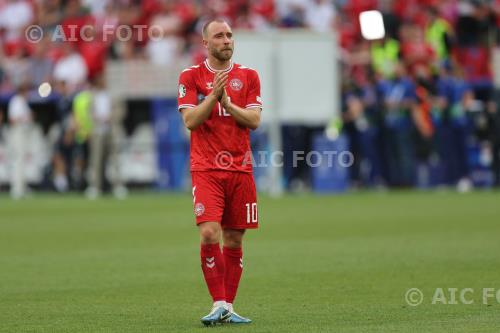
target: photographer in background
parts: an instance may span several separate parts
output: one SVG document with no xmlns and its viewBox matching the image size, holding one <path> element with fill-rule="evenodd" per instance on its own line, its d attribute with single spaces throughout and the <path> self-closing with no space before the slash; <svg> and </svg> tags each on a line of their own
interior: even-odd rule
<svg viewBox="0 0 500 333">
<path fill-rule="evenodd" d="M 99 75 L 94 78 L 90 92 L 92 101 L 90 105 L 90 115 L 92 124 L 89 139 L 88 183 L 88 187 L 85 192 L 88 199 L 97 199 L 101 194 L 103 189 L 104 177 L 106 173 L 108 162 L 112 170 L 112 174 L 110 178 L 113 194 L 116 198 L 121 199 L 125 198 L 128 192 L 122 181 L 119 168 L 118 153 L 120 139 L 118 133 L 116 117 L 116 109 L 112 99 L 106 88 L 106 83 L 103 75 Z"/>
<path fill-rule="evenodd" d="M 54 162 L 53 179 L 55 189 L 59 192 L 65 192 L 69 190 L 72 178 L 75 155 L 74 122 L 72 115 L 73 97 L 69 91 L 65 81 L 57 81 L 56 86 L 56 93 L 58 94 L 58 98 L 56 106 L 60 128 L 60 134 L 56 144 L 53 162 Z"/>
<path fill-rule="evenodd" d="M 492 152 L 493 158 L 492 165 L 492 169 L 494 180 L 494 186 L 500 186 L 500 113 L 498 109 L 497 103 L 491 101 L 488 105 L 487 110 L 489 137 L 492 147 Z"/>
<path fill-rule="evenodd" d="M 11 184 L 10 192 L 13 199 L 21 199 L 26 195 L 27 187 L 25 175 L 25 163 L 29 145 L 29 137 L 32 126 L 32 111 L 29 106 L 27 100 L 27 96 L 29 92 L 29 86 L 26 82 L 19 85 L 16 93 L 11 99 L 8 105 L 8 118 L 10 126 L 8 139 L 8 143 L 12 157 L 11 174 L 10 180 Z"/>
</svg>

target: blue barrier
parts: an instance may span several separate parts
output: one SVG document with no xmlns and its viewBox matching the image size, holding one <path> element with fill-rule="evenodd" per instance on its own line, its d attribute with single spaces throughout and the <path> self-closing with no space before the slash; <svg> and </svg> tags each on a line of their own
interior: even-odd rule
<svg viewBox="0 0 500 333">
<path fill-rule="evenodd" d="M 251 143 L 251 147 L 253 154 L 253 173 L 256 185 L 258 191 L 264 191 L 268 189 L 269 185 L 269 172 L 272 162 L 270 158 L 271 156 L 268 133 L 261 128 L 254 131 L 251 131 L 250 135 Z"/>
<path fill-rule="evenodd" d="M 323 193 L 337 193 L 344 192 L 348 189 L 349 183 L 349 174 L 348 167 L 349 161 L 345 159 L 349 157 L 348 147 L 349 145 L 347 137 L 343 135 L 339 136 L 336 140 L 332 140 L 323 135 L 316 135 L 313 139 L 313 149 L 314 155 L 310 155 L 310 160 L 312 175 L 312 186 L 314 192 Z"/>
<path fill-rule="evenodd" d="M 167 189 L 174 190 L 180 190 L 184 189 L 185 185 L 186 174 L 189 169 L 189 142 L 184 125 L 177 109 L 177 103 L 176 99 L 155 99 L 151 101 L 151 113 L 154 126 L 157 154 L 157 163 L 159 175 L 156 183 L 156 187 L 161 190 Z"/>
<path fill-rule="evenodd" d="M 479 143 L 469 143 L 468 147 L 468 156 L 470 168 L 470 177 L 475 187 L 489 187 L 493 186 L 494 182 L 494 175 L 490 167 L 491 161 L 484 157 L 484 153 L 482 152 L 481 147 Z"/>
</svg>

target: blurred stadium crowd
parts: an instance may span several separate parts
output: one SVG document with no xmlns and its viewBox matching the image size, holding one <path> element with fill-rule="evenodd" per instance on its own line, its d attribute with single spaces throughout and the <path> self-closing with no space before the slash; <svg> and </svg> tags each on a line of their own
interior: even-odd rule
<svg viewBox="0 0 500 333">
<path fill-rule="evenodd" d="M 498 42 L 500 22 L 500 1 L 480 1 L 428 0 L 410 1 L 378 1 L 378 8 L 383 15 L 386 32 L 385 39 L 369 42 L 361 39 L 355 19 L 361 11 L 376 8 L 376 1 L 348 1 L 352 6 L 340 16 L 339 33 L 343 51 L 343 79 L 344 123 L 357 163 L 351 172 L 352 179 L 359 184 L 386 184 L 394 186 L 408 186 L 457 185 L 459 190 L 466 191 L 474 185 L 499 184 L 500 134 L 500 118 L 498 110 L 498 95 L 494 85 L 494 67 L 493 54 Z"/>
<path fill-rule="evenodd" d="M 147 59 L 156 64 L 169 65 L 181 57 L 197 64 L 205 58 L 200 32 L 204 22 L 216 17 L 225 17 L 233 28 L 263 32 L 277 28 L 292 29 L 303 28 L 321 32 L 336 32 L 341 49 L 342 77 L 342 130 L 348 137 L 356 162 L 350 173 L 353 184 L 361 186 L 426 186 L 434 182 L 456 185 L 465 190 L 472 186 L 471 172 L 482 167 L 494 170 L 495 182 L 499 184 L 500 128 L 497 95 L 493 82 L 492 54 L 500 35 L 500 0 L 483 1 L 477 0 L 253 0 L 143 0 L 0 0 L 0 136 L 3 127 L 10 127 L 17 157 L 22 155 L 30 122 L 34 121 L 30 107 L 34 91 L 41 95 L 45 94 L 43 83 L 50 82 L 57 100 L 57 115 L 60 128 L 51 165 L 51 177 L 56 189 L 62 191 L 83 186 L 85 169 L 90 169 L 88 194 L 95 195 L 99 190 L 104 146 L 112 135 L 111 119 L 113 106 L 103 78 L 107 59 Z M 362 36 L 359 21 L 360 12 L 377 9 L 383 14 L 386 34 L 383 40 L 367 41 Z M 130 38 L 117 38 L 116 33 L 104 38 L 106 28 L 124 26 L 157 26 L 160 38 L 148 40 L 141 31 L 134 29 Z M 22 178 L 22 157 L 15 158 L 11 194 L 22 197 L 25 187 Z M 27 39 L 26 28 L 38 24 L 43 30 L 43 38 L 35 43 Z M 94 103 L 92 119 L 86 119 L 83 111 L 79 112 L 91 99 Z M 125 195 L 125 189 L 118 178 L 113 184 L 116 195 Z M 61 27 L 67 40 L 53 37 L 61 34 Z M 86 144 L 90 144 L 90 153 L 84 154 Z"/>
</svg>

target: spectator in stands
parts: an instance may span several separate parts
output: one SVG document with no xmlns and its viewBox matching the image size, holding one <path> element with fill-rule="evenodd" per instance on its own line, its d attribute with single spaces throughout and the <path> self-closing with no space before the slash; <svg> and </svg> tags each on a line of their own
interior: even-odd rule
<svg viewBox="0 0 500 333">
<path fill-rule="evenodd" d="M 238 9 L 236 17 L 232 25 L 234 29 L 250 30 L 255 31 L 264 31 L 269 29 L 270 27 L 266 20 L 259 14 L 255 11 L 253 9 L 249 3 L 243 3 Z"/>
<path fill-rule="evenodd" d="M 81 189 L 85 181 L 84 172 L 86 164 L 89 138 L 92 130 L 92 94 L 87 84 L 83 89 L 76 94 L 73 100 L 72 111 L 72 116 L 74 128 L 74 142 L 75 142 L 73 158 L 74 163 L 72 175 L 72 180 L 76 189 Z"/>
<path fill-rule="evenodd" d="M 439 62 L 442 62 L 448 59 L 449 53 L 450 48 L 454 38 L 454 34 L 452 26 L 444 19 L 439 17 L 439 11 L 434 7 L 429 7 L 427 10 L 427 14 L 425 26 L 425 37 L 426 41 L 430 44 L 436 57 Z"/>
<path fill-rule="evenodd" d="M 453 29 L 453 34 L 455 34 L 455 30 L 456 22 L 458 18 L 458 1 L 456 0 L 441 0 L 435 4 L 435 8 L 437 8 L 439 12 L 439 16 L 446 21 L 451 24 L 451 28 Z"/>
<path fill-rule="evenodd" d="M 0 143 L 3 137 L 3 134 L 2 129 L 3 131 L 4 117 L 4 111 L 1 107 L 0 110 Z"/>
<path fill-rule="evenodd" d="M 5 139 L 5 130 L 4 132 L 5 125 L 4 127 L 5 119 L 5 113 L 4 109 L 0 107 L 0 145 L 5 147 L 5 143 L 4 145 Z M 4 164 L 7 159 L 5 152 L 0 151 L 0 163 Z"/>
<path fill-rule="evenodd" d="M 252 7 L 255 13 L 259 14 L 261 17 L 267 21 L 269 26 L 274 27 L 272 26 L 277 26 L 276 7 L 275 0 L 256 0 L 251 2 L 253 7 Z"/>
<path fill-rule="evenodd" d="M 433 47 L 430 43 L 425 40 L 423 29 L 416 25 L 408 25 L 403 27 L 404 29 L 404 34 L 402 34 L 401 55 L 406 67 L 412 75 L 415 75 L 418 67 L 434 68 L 436 57 Z"/>
<path fill-rule="evenodd" d="M 146 47 L 148 57 L 153 64 L 164 65 L 171 65 L 179 56 L 182 44 L 179 36 L 181 24 L 180 18 L 174 11 L 173 3 L 171 1 L 163 0 L 161 3 L 161 9 L 151 20 L 150 25 L 160 28 L 160 38 L 155 38 L 149 41 Z"/>
<path fill-rule="evenodd" d="M 27 184 L 25 176 L 26 161 L 29 144 L 29 139 L 32 123 L 32 112 L 27 101 L 27 96 L 29 92 L 29 85 L 23 82 L 18 88 L 16 93 L 11 99 L 8 105 L 9 133 L 9 137 L 8 142 L 12 158 L 12 163 L 11 167 L 12 173 L 10 178 L 11 182 L 10 194 L 13 199 L 21 199 L 27 194 Z"/>
<path fill-rule="evenodd" d="M 467 144 L 470 134 L 470 127 L 467 118 L 467 113 L 473 111 L 474 99 L 474 95 L 469 86 L 462 78 L 463 75 L 459 67 L 451 63 L 444 63 L 439 72 L 439 77 L 436 81 L 437 93 L 437 101 L 434 107 L 433 114 L 433 120 L 436 130 L 436 138 L 435 143 L 439 158 L 441 164 L 445 174 L 443 178 L 444 183 L 456 185 L 463 191 L 467 190 L 471 188 L 470 174 L 470 169 L 468 165 L 467 148 Z"/>
<path fill-rule="evenodd" d="M 109 31 L 115 31 L 115 30 L 119 23 L 119 17 L 117 12 L 115 3 L 112 1 L 106 1 L 92 0 L 93 3 L 99 3 L 95 8 L 91 7 L 92 15 L 93 15 L 92 20 L 93 25 L 95 28 L 97 37 L 102 37 L 104 29 L 109 29 Z M 109 39 L 110 41 L 113 39 L 111 35 Z"/>
<path fill-rule="evenodd" d="M 478 46 L 473 46 L 469 47 L 458 47 L 454 49 L 454 59 L 463 70 L 464 74 L 464 78 L 470 86 L 478 99 L 484 102 L 491 100 L 493 89 L 491 59 L 491 53 L 489 48 Z"/>
<path fill-rule="evenodd" d="M 83 0 L 83 5 L 87 8 L 88 8 L 93 17 L 104 15 L 104 14 L 107 10 L 107 8 L 110 4 L 111 0 Z"/>
<path fill-rule="evenodd" d="M 110 38 L 106 41 L 102 36 L 102 31 L 99 36 L 95 27 L 89 25 L 83 33 L 84 39 L 79 46 L 79 51 L 85 62 L 88 72 L 88 79 L 90 80 L 102 74 L 105 68 L 106 57 L 112 40 Z"/>
<path fill-rule="evenodd" d="M 15 53 L 10 56 L 0 60 L 4 69 L 6 78 L 6 83 L 11 86 L 9 87 L 14 90 L 16 86 L 20 86 L 25 83 L 30 81 L 30 60 L 29 55 L 25 47 L 15 49 Z"/>
<path fill-rule="evenodd" d="M 399 37 L 399 30 L 402 22 L 400 18 L 393 10 L 393 5 L 391 0 L 385 0 L 379 2 L 378 6 L 379 11 L 382 13 L 386 34 L 389 38 L 396 39 Z"/>
<path fill-rule="evenodd" d="M 57 25 L 61 22 L 63 18 L 63 14 L 61 0 L 45 0 L 38 2 L 39 6 L 36 12 L 37 16 L 36 20 L 37 24 L 41 26 L 44 30 L 46 36 L 50 35 L 50 33 L 54 31 Z"/>
<path fill-rule="evenodd" d="M 493 14 L 495 18 L 496 32 L 496 43 L 499 44 L 500 42 L 500 0 L 493 0 L 492 7 L 492 16 Z"/>
<path fill-rule="evenodd" d="M 56 62 L 53 75 L 55 80 L 60 81 L 65 81 L 69 90 L 72 94 L 82 87 L 88 76 L 88 69 L 84 58 L 80 55 L 72 44 L 68 42 L 62 42 L 60 46 L 62 50 L 62 57 Z"/>
<path fill-rule="evenodd" d="M 413 185 L 414 168 L 415 164 L 413 160 L 413 142 L 409 112 L 412 108 L 416 99 L 416 87 L 411 77 L 409 76 L 405 67 L 401 62 L 396 67 L 394 79 L 388 80 L 383 80 L 379 82 L 378 90 L 381 92 L 384 106 L 384 136 L 385 158 L 387 165 L 388 174 L 386 176 L 390 185 L 399 186 L 408 186 Z"/>
<path fill-rule="evenodd" d="M 378 0 L 350 0 L 348 1 L 341 1 L 342 5 L 341 5 L 344 12 L 352 19 L 357 21 L 361 13 L 365 11 L 377 9 Z M 359 20 L 357 23 L 359 30 Z"/>
<path fill-rule="evenodd" d="M 60 128 L 60 134 L 56 144 L 54 156 L 54 175 L 53 179 L 55 188 L 59 192 L 66 192 L 70 187 L 70 181 L 74 163 L 75 144 L 74 135 L 74 122 L 72 114 L 72 97 L 64 81 L 58 81 L 55 86 L 55 90 L 58 97 L 56 108 L 58 115 L 58 121 Z"/>
<path fill-rule="evenodd" d="M 431 160 L 434 156 L 433 141 L 435 132 L 435 128 L 432 119 L 432 108 L 435 100 L 436 88 L 432 76 L 430 67 L 420 65 L 416 69 L 416 86 L 415 90 L 416 100 L 410 111 L 413 123 L 415 128 L 414 133 L 414 139 L 415 155 L 417 162 L 417 186 L 422 187 L 428 187 L 430 184 L 429 168 L 430 169 Z"/>
<path fill-rule="evenodd" d="M 281 19 L 281 26 L 288 28 L 300 28 L 305 27 L 305 12 L 309 1 L 307 0 L 283 0 L 278 2 L 278 13 Z"/>
<path fill-rule="evenodd" d="M 305 16 L 305 21 L 307 26 L 311 29 L 315 31 L 322 32 L 327 32 L 332 31 L 333 26 L 335 18 L 335 9 L 332 2 L 329 0 L 313 0 L 310 4 L 306 9 Z"/>
<path fill-rule="evenodd" d="M 488 109 L 488 115 L 490 135 L 490 139 L 492 143 L 493 158 L 492 169 L 493 174 L 494 178 L 494 182 L 495 186 L 500 186 L 500 113 L 498 109 L 498 104 L 495 102 L 490 102 Z"/>
<path fill-rule="evenodd" d="M 82 5 L 80 0 L 67 0 L 64 5 L 63 10 L 64 15 L 62 21 L 60 22 L 65 39 L 61 41 L 79 45 L 82 41 L 82 27 L 93 24 L 93 19 L 91 15 L 89 15 L 87 10 Z"/>
<path fill-rule="evenodd" d="M 101 195 L 103 186 L 103 168 L 106 164 L 104 163 L 107 159 L 113 169 L 113 174 L 111 181 L 115 197 L 122 199 L 127 195 L 127 191 L 122 182 L 119 169 L 118 160 L 118 140 L 116 140 L 116 125 L 113 118 L 113 107 L 111 98 L 106 88 L 103 75 L 94 78 L 91 91 L 92 97 L 91 111 L 92 123 L 92 128 L 90 137 L 89 156 L 89 168 L 88 172 L 89 178 L 89 186 L 86 191 L 86 196 L 90 199 L 95 199 Z M 107 150 L 109 158 L 105 159 Z M 108 168 L 104 167 L 104 174 Z"/>
<path fill-rule="evenodd" d="M 335 27 L 338 33 L 339 43 L 342 51 L 346 51 L 348 52 L 352 50 L 352 48 L 356 46 L 360 39 L 359 32 L 356 21 L 350 20 L 349 16 L 343 12 L 339 12 L 335 23 Z"/>
<path fill-rule="evenodd" d="M 489 5 L 484 1 L 468 1 L 460 0 L 458 8 L 458 19 L 456 24 L 457 38 L 460 46 L 490 46 L 495 40 L 494 36 L 495 30 L 495 21 L 493 16 L 489 9 Z"/>
<path fill-rule="evenodd" d="M 4 43 L 5 53 L 9 56 L 15 53 L 17 53 L 19 48 L 23 48 L 24 32 L 24 28 L 30 24 L 34 17 L 33 8 L 29 1 L 21 0 L 8 0 L 4 7 L 0 9 L 0 30 L 5 30 L 5 39 Z"/>
<path fill-rule="evenodd" d="M 343 113 L 344 131 L 349 138 L 350 147 L 349 151 L 353 153 L 354 157 L 354 164 L 351 170 L 351 177 L 352 185 L 357 186 L 355 187 L 362 185 L 363 177 L 361 168 L 364 158 L 362 151 L 362 146 L 361 142 L 362 132 L 366 129 L 367 125 L 364 116 L 364 106 L 360 97 L 355 94 L 349 94 L 345 99 L 345 112 Z"/>
<path fill-rule="evenodd" d="M 396 69 L 399 64 L 400 57 L 401 51 L 401 46 L 399 41 L 390 37 L 379 40 L 373 41 L 370 49 L 370 53 L 373 71 L 377 74 L 376 75 L 382 79 L 390 79 L 394 77 Z"/>
<path fill-rule="evenodd" d="M 34 51 L 29 60 L 29 73 L 32 84 L 37 87 L 44 82 L 50 82 L 54 68 L 54 62 L 47 55 L 47 50 L 50 44 L 50 40 L 47 38 L 45 38 L 35 45 Z"/>
</svg>

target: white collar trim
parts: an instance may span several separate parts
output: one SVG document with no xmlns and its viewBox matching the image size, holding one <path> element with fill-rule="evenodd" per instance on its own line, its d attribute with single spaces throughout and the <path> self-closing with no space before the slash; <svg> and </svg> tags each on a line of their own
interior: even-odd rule
<svg viewBox="0 0 500 333">
<path fill-rule="evenodd" d="M 216 70 L 212 68 L 209 64 L 208 60 L 207 58 L 204 62 L 205 65 L 208 70 L 213 73 L 220 72 L 227 72 L 231 71 L 233 67 L 233 63 L 231 59 L 229 67 L 223 70 Z"/>
</svg>

